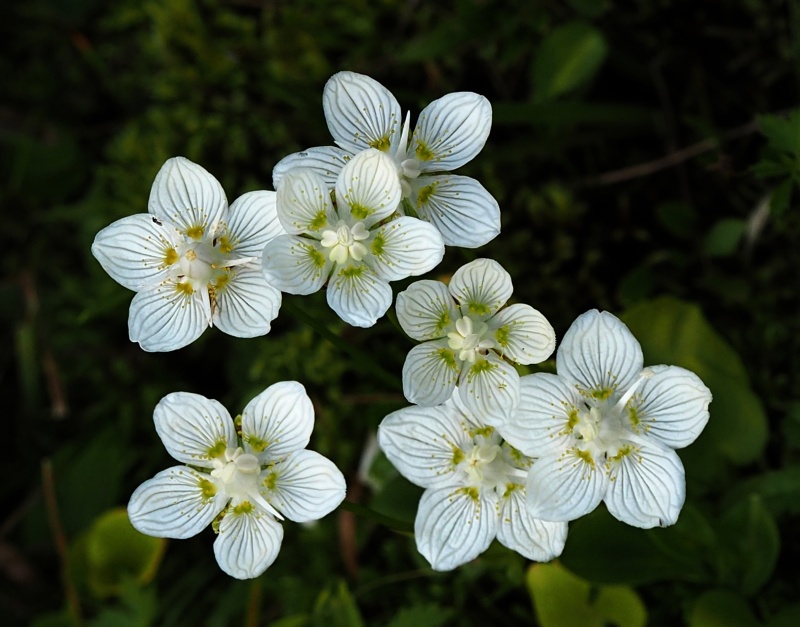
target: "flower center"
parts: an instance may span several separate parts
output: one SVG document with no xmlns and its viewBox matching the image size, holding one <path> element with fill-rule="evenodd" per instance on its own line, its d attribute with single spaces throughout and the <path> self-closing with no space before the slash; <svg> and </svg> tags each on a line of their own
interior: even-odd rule
<svg viewBox="0 0 800 627">
<path fill-rule="evenodd" d="M 510 482 L 514 483 L 519 481 L 519 472 L 505 460 L 500 444 L 483 442 L 473 444 L 472 449 L 465 453 L 463 468 L 472 484 L 476 487 L 489 489 L 504 488 L 506 484 Z"/>
<path fill-rule="evenodd" d="M 350 227 L 343 221 L 339 221 L 335 229 L 328 229 L 322 232 L 321 245 L 330 249 L 329 256 L 331 260 L 339 264 L 344 264 L 350 258 L 360 262 L 368 252 L 367 247 L 361 242 L 369 237 L 369 232 L 361 221 Z"/>
<path fill-rule="evenodd" d="M 195 242 L 190 240 L 183 250 L 178 261 L 182 275 L 194 283 L 206 285 L 216 273 L 221 264 L 222 259 L 219 251 L 206 241 Z"/>
<path fill-rule="evenodd" d="M 235 449 L 230 448 L 219 458 L 213 459 L 214 467 L 210 474 L 217 478 L 223 483 L 225 492 L 233 501 L 234 506 L 242 501 L 253 499 L 253 494 L 258 495 L 258 476 L 261 469 L 257 456 L 246 453 L 239 447 Z"/>
<path fill-rule="evenodd" d="M 484 356 L 488 353 L 488 350 L 494 348 L 495 344 L 494 340 L 488 338 L 484 338 L 488 331 L 488 325 L 480 321 L 476 323 L 468 316 L 464 316 L 455 323 L 456 330 L 448 333 L 448 344 L 451 349 L 460 351 L 458 355 L 459 359 L 463 361 L 475 362 L 479 355 Z"/>
</svg>

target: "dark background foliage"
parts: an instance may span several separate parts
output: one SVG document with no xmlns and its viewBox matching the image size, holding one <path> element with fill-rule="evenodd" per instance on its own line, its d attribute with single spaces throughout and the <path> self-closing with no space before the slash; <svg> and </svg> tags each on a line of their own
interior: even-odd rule
<svg viewBox="0 0 800 627">
<path fill-rule="evenodd" d="M 363 72 L 385 84 L 414 116 L 430 101 L 454 90 L 482 92 L 494 105 L 494 128 L 483 152 L 458 172 L 478 178 L 500 202 L 504 232 L 479 252 L 450 249 L 434 276 L 444 276 L 476 256 L 494 257 L 512 273 L 516 299 L 542 310 L 561 337 L 576 316 L 594 306 L 625 316 L 652 361 L 695 362 L 716 394 L 707 438 L 684 454 L 690 499 L 676 528 L 649 532 L 621 528 L 600 512 L 572 525 L 563 564 L 591 584 L 590 605 L 612 584 L 633 586 L 611 606 L 627 611 L 641 599 L 652 624 L 793 624 L 800 614 L 796 523 L 800 500 L 800 317 L 797 310 L 800 222 L 793 193 L 800 169 L 800 6 L 796 0 L 653 0 L 421 1 L 407 0 L 119 0 L 34 0 L 7 5 L 1 22 L 0 196 L 6 245 L 2 248 L 0 390 L 12 403 L 3 420 L 9 446 L 0 460 L 0 612 L 11 624 L 170 625 L 325 625 L 568 624 L 570 605 L 553 623 L 537 583 L 545 572 L 498 546 L 454 573 L 434 574 L 417 554 L 407 530 L 419 492 L 378 463 L 369 478 L 358 468 L 363 449 L 384 414 L 405 405 L 398 375 L 410 343 L 388 317 L 369 330 L 346 328 L 327 311 L 323 296 L 288 297 L 270 335 L 243 341 L 213 331 L 175 354 L 146 354 L 127 340 L 126 320 L 131 294 L 112 281 L 89 254 L 92 238 L 103 226 L 144 210 L 155 172 L 169 156 L 184 155 L 216 174 L 231 200 L 245 191 L 271 188 L 271 167 L 288 152 L 331 143 L 320 105 L 323 83 L 339 69 Z M 281 556 L 257 582 L 235 582 L 219 572 L 211 553 L 212 532 L 169 546 L 158 569 L 144 575 L 120 565 L 98 575 L 86 546 L 97 540 L 98 516 L 125 503 L 136 485 L 170 463 L 151 425 L 152 408 L 164 394 L 182 389 L 218 399 L 234 413 L 268 384 L 289 378 L 304 382 L 318 410 L 312 447 L 335 460 L 349 479 L 349 498 L 369 510 L 336 512 L 312 527 L 287 525 Z M 320 325 L 345 341 L 334 344 L 320 334 Z M 110 592 L 101 581 L 122 579 Z M 613 614 L 617 624 L 638 624 Z"/>
</svg>

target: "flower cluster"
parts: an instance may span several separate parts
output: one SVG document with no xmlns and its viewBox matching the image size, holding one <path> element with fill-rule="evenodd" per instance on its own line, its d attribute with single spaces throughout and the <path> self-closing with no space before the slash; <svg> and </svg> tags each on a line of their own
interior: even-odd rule
<svg viewBox="0 0 800 627">
<path fill-rule="evenodd" d="M 396 296 L 396 314 L 401 328 L 418 344 L 409 351 L 402 369 L 403 393 L 413 405 L 386 415 L 378 430 L 379 446 L 401 474 L 424 489 L 414 525 L 417 548 L 436 570 L 450 570 L 479 556 L 494 540 L 532 560 L 547 561 L 562 553 L 568 522 L 593 510 L 603 501 L 613 516 L 639 528 L 676 523 L 685 498 L 684 470 L 675 449 L 691 444 L 707 423 L 711 393 L 695 374 L 673 365 L 644 368 L 641 347 L 624 324 L 608 312 L 589 311 L 578 318 L 565 335 L 556 356 L 557 373 L 519 374 L 517 368 L 547 361 L 556 347 L 555 331 L 543 314 L 525 303 L 507 304 L 513 292 L 511 276 L 495 260 L 480 258 L 459 268 L 448 281 L 417 280 Z M 446 245 L 476 248 L 500 233 L 499 205 L 477 180 L 448 173 L 473 159 L 486 143 L 491 124 L 491 106 L 483 96 L 468 92 L 448 94 L 424 108 L 414 129 L 390 91 L 369 77 L 340 71 L 325 84 L 322 108 L 337 147 L 317 147 L 283 158 L 272 171 L 275 190 L 246 193 L 229 207 L 219 182 L 203 168 L 179 156 L 166 162 L 154 181 L 147 213 L 123 218 L 99 232 L 91 249 L 107 273 L 135 293 L 129 315 L 129 337 L 147 351 L 172 351 L 192 343 L 211 325 L 239 338 L 267 335 L 281 305 L 281 292 L 306 295 L 325 288 L 328 305 L 343 321 L 357 327 L 372 327 L 392 306 L 391 282 L 427 273 L 442 261 Z M 192 537 L 210 524 L 218 535 L 213 548 L 220 567 L 235 578 L 257 577 L 275 560 L 283 537 L 281 519 L 303 522 L 319 519 L 337 507 L 346 495 L 344 477 L 331 461 L 306 448 L 314 424 L 313 407 L 301 383 L 275 383 L 251 401 L 235 421 L 218 402 L 180 391 L 164 397 L 154 411 L 155 428 L 171 456 L 182 463 L 159 473 L 134 491 L 128 509 L 132 524 L 143 533 L 172 538 Z"/>
</svg>

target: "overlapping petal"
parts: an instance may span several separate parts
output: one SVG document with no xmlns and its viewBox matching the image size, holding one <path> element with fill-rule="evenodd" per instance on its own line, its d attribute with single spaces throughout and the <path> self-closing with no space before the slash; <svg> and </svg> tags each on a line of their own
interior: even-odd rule
<svg viewBox="0 0 800 627">
<path fill-rule="evenodd" d="M 443 403 L 451 397 L 458 381 L 461 368 L 453 350 L 449 348 L 447 338 L 421 343 L 410 350 L 403 365 L 402 378 L 404 395 L 408 401 L 422 406 L 431 407 Z"/>
<path fill-rule="evenodd" d="M 643 429 L 647 435 L 672 448 L 682 448 L 692 443 L 699 435 L 707 424 L 709 416 L 708 407 L 712 399 L 711 392 L 694 372 L 675 366 L 654 366 L 649 368 L 655 375 L 645 381 L 637 394 L 628 403 L 627 409 L 629 417 L 634 421 L 633 428 L 638 431 Z"/>
<path fill-rule="evenodd" d="M 485 97 L 471 92 L 456 92 L 444 96 L 430 103 L 420 114 L 413 134 L 409 153 L 414 155 L 420 162 L 422 172 L 454 170 L 468 162 L 480 152 L 486 142 L 491 128 L 492 114 L 491 105 Z"/>
<path fill-rule="evenodd" d="M 453 175 L 438 175 L 415 178 L 410 183 L 412 192 L 410 199 L 417 214 L 420 218 L 434 225 L 441 234 L 446 245 L 467 248 L 476 248 L 485 244 L 494 239 L 500 232 L 500 208 L 493 196 L 477 181 L 468 177 Z"/>
<path fill-rule="evenodd" d="M 289 235 L 309 234 L 316 235 L 318 239 L 322 230 L 336 225 L 338 218 L 330 196 L 330 189 L 323 178 L 314 171 L 300 168 L 289 171 L 277 187 L 277 216 L 282 226 Z"/>
<path fill-rule="evenodd" d="M 474 488 L 452 488 L 427 489 L 421 498 L 415 522 L 415 536 L 418 550 L 429 562 L 434 570 L 442 571 L 451 570 L 474 559 L 486 550 L 496 536 L 498 527 L 497 498 L 493 491 L 479 491 Z"/>
<path fill-rule="evenodd" d="M 222 331 L 232 336 L 246 338 L 266 335 L 270 330 L 272 321 L 277 317 L 281 303 L 281 292 L 267 282 L 260 266 L 254 263 L 250 263 L 232 267 L 229 271 L 229 279 L 223 286 L 215 288 L 215 307 L 213 313 L 214 324 Z"/>
<path fill-rule="evenodd" d="M 500 428 L 510 420 L 519 406 L 520 396 L 518 373 L 514 368 L 490 350 L 485 357 L 472 364 L 464 364 L 459 381 L 459 395 L 461 400 L 473 415 L 481 422 Z"/>
<path fill-rule="evenodd" d="M 143 350 L 150 352 L 163 352 L 175 350 L 188 345 L 198 338 L 209 325 L 212 314 L 203 301 L 199 292 L 188 294 L 175 281 L 170 280 L 135 294 L 130 307 L 129 316 L 129 336 L 131 341 L 138 342 Z"/>
<path fill-rule="evenodd" d="M 360 264 L 336 268 L 330 278 L 327 293 L 327 301 L 329 305 L 340 318 L 349 324 L 359 327 L 371 327 L 386 313 L 392 302 L 392 291 L 388 283 L 382 279 L 365 264 Z"/>
<path fill-rule="evenodd" d="M 577 391 L 562 377 L 547 373 L 537 373 L 521 377 L 519 381 L 520 391 L 520 400 L 518 408 L 512 415 L 508 422 L 499 427 L 499 431 L 508 442 L 523 453 L 532 457 L 539 457 L 565 450 L 573 440 L 571 420 L 577 420 L 578 408 L 583 401 Z"/>
<path fill-rule="evenodd" d="M 526 487 L 528 510 L 533 517 L 547 521 L 564 522 L 576 519 L 594 510 L 605 496 L 608 484 L 607 474 L 594 461 L 582 456 L 579 450 L 572 448 L 559 455 L 548 455 L 537 460 L 529 472 Z"/>
<path fill-rule="evenodd" d="M 335 188 L 338 216 L 348 217 L 351 223 L 363 222 L 365 227 L 369 228 L 394 212 L 402 197 L 399 175 L 392 157 L 376 149 L 368 149 L 357 154 L 347 163 L 338 176 Z"/>
<path fill-rule="evenodd" d="M 272 564 L 278 555 L 283 537 L 283 528 L 272 516 L 263 512 L 257 507 L 250 506 L 246 512 L 239 513 L 236 508 L 230 508 L 220 523 L 220 531 L 214 543 L 214 553 L 220 568 L 232 577 L 239 579 L 247 579 L 259 576 Z"/>
<path fill-rule="evenodd" d="M 425 341 L 444 337 L 460 316 L 446 285 L 439 281 L 424 280 L 415 282 L 405 290 L 397 295 L 396 304 L 396 312 L 398 320 L 404 331 L 412 338 L 419 341 Z"/>
<path fill-rule="evenodd" d="M 272 175 L 273 179 L 273 187 L 276 189 L 288 171 L 299 168 L 310 169 L 324 180 L 328 189 L 333 189 L 340 171 L 353 155 L 349 152 L 338 147 L 328 146 L 319 146 L 310 148 L 287 156 L 280 160 L 273 169 Z"/>
<path fill-rule="evenodd" d="M 305 295 L 313 293 L 321 289 L 330 275 L 333 265 L 325 250 L 318 241 L 294 235 L 283 235 L 275 238 L 265 246 L 262 257 L 263 271 L 268 283 L 283 292 Z"/>
<path fill-rule="evenodd" d="M 493 330 L 495 340 L 498 345 L 497 350 L 505 356 L 515 362 L 521 364 L 532 364 L 539 363 L 547 359 L 552 353 L 556 345 L 555 331 L 547 319 L 538 311 L 526 304 L 514 304 L 500 311 L 488 321 L 489 328 Z"/>
<path fill-rule="evenodd" d="M 131 523 L 139 531 L 150 536 L 182 539 L 192 537 L 207 527 L 224 508 L 228 499 L 224 492 L 217 488 L 212 477 L 185 466 L 175 466 L 162 471 L 140 485 L 133 493 L 128 505 L 128 513 Z"/>
<path fill-rule="evenodd" d="M 266 243 L 278 236 L 286 233 L 277 217 L 277 196 L 275 192 L 269 191 L 255 191 L 244 194 L 234 201 L 230 208 L 227 221 L 227 229 L 228 241 L 220 244 L 221 251 L 226 254 L 228 245 L 236 258 L 253 257 L 259 258 Z"/>
<path fill-rule="evenodd" d="M 314 410 L 311 401 L 300 383 L 293 381 L 286 381 L 273 384 L 249 402 L 243 411 L 241 433 L 245 451 L 256 455 L 262 464 L 274 461 L 288 454 L 305 448 L 309 442 L 314 423 Z"/>
<path fill-rule="evenodd" d="M 418 219 L 404 216 L 393 220 L 375 230 L 371 245 L 372 254 L 367 258 L 370 265 L 379 277 L 387 281 L 394 281 L 422 274 L 436 267 L 441 261 L 444 255 L 444 245 L 441 235 L 435 227 Z"/>
<path fill-rule="evenodd" d="M 567 522 L 549 522 L 537 519 L 528 512 L 524 488 L 516 483 L 508 487 L 505 497 L 501 498 L 499 522 L 497 538 L 500 543 L 517 552 L 528 559 L 539 562 L 549 561 L 560 555 L 563 550 L 567 536 Z"/>
<path fill-rule="evenodd" d="M 341 472 L 330 460 L 316 452 L 307 450 L 301 450 L 290 453 L 284 460 L 272 466 L 262 473 L 262 493 L 269 503 L 289 519 L 296 522 L 306 522 L 320 519 L 335 509 L 344 499 L 346 492 L 345 480 Z"/>
<path fill-rule="evenodd" d="M 339 72 L 328 79 L 323 92 L 323 107 L 327 124 L 333 138 L 340 147 L 355 153 L 370 147 L 393 153 L 397 150 L 400 126 L 402 123 L 400 106 L 389 90 L 370 77 L 352 72 Z"/>
<path fill-rule="evenodd" d="M 223 454 L 228 447 L 237 447 L 237 436 L 233 421 L 227 409 L 217 401 L 197 394 L 182 392 L 175 392 L 163 397 L 154 410 L 154 421 L 156 430 L 169 454 L 176 460 L 199 467 L 212 468 L 211 460 Z"/>
<path fill-rule="evenodd" d="M 224 218 L 227 211 L 227 200 L 222 187 L 216 178 L 201 166 L 183 157 L 174 157 L 167 160 L 158 173 L 152 186 L 148 204 L 148 212 L 175 225 L 185 233 L 199 237 L 208 228 Z"/>
<path fill-rule="evenodd" d="M 411 406 L 394 412 L 385 417 L 378 428 L 378 443 L 391 462 L 406 479 L 424 488 L 437 488 L 457 485 L 456 469 L 463 457 L 463 450 L 472 445 L 468 425 L 452 403 L 432 407 Z"/>
<path fill-rule="evenodd" d="M 655 444 L 639 443 L 630 445 L 625 454 L 609 460 L 610 476 L 608 491 L 604 499 L 609 511 L 613 516 L 630 525 L 642 528 L 649 528 L 674 524 L 677 520 L 685 499 L 685 472 L 679 457 L 672 449 Z"/>
<path fill-rule="evenodd" d="M 136 291 L 161 282 L 169 277 L 169 266 L 177 260 L 176 246 L 183 240 L 176 227 L 149 214 L 138 214 L 120 219 L 100 231 L 96 236 L 92 246 L 92 252 L 106 272 L 116 281 L 126 288 Z"/>
<path fill-rule="evenodd" d="M 499 263 L 490 259 L 479 259 L 463 266 L 455 272 L 449 284 L 449 291 L 459 303 L 463 315 L 467 316 L 487 318 L 497 312 L 511 296 L 513 289 L 510 275 Z"/>
<path fill-rule="evenodd" d="M 566 377 L 587 392 L 613 390 L 618 398 L 639 376 L 643 367 L 643 358 L 640 345 L 624 323 L 610 313 L 592 310 L 577 317 L 563 338 L 557 354 L 557 368 L 559 375 Z"/>
</svg>

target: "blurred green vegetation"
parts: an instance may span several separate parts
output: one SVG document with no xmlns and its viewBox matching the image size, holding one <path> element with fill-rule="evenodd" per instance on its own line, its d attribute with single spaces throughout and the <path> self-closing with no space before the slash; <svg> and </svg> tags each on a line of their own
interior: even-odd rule
<svg viewBox="0 0 800 627">
<path fill-rule="evenodd" d="M 0 200 L 7 243 L 2 249 L 0 391 L 13 402 L 3 421 L 13 447 L 0 460 L 0 613 L 5 624 L 124 626 L 165 625 L 392 626 L 560 624 L 559 612 L 571 612 L 586 623 L 792 626 L 800 616 L 800 543 L 795 532 L 800 510 L 800 218 L 795 187 L 800 183 L 800 0 L 630 0 L 453 0 L 436 4 L 409 0 L 118 0 L 32 0 L 5 6 L 0 35 L 6 51 L 0 58 Z M 212 332 L 176 354 L 146 354 L 126 338 L 130 293 L 105 275 L 88 250 L 96 232 L 118 218 L 145 210 L 152 179 L 168 156 L 185 155 L 218 176 L 231 200 L 248 190 L 271 188 L 271 167 L 289 152 L 330 142 L 321 107 L 322 87 L 329 76 L 342 68 L 365 73 L 384 83 L 413 115 L 434 98 L 459 89 L 483 93 L 494 104 L 494 129 L 482 154 L 458 172 L 478 178 L 500 202 L 504 232 L 478 252 L 450 249 L 436 274 L 445 275 L 476 256 L 494 257 L 512 273 L 517 301 L 533 304 L 551 320 L 560 338 L 577 315 L 595 306 L 622 315 L 643 343 L 647 363 L 680 363 L 699 372 L 715 393 L 708 430 L 695 446 L 680 452 L 687 468 L 688 500 L 678 525 L 665 530 L 628 529 L 600 511 L 573 524 L 561 566 L 535 567 L 497 544 L 474 562 L 450 574 L 433 573 L 417 553 L 407 531 L 419 492 L 379 463 L 370 476 L 358 472 L 361 455 L 382 416 L 404 405 L 399 370 L 411 344 L 387 318 L 369 330 L 348 328 L 330 315 L 322 295 L 288 298 L 269 336 L 247 341 Z M 347 476 L 353 506 L 312 526 L 288 525 L 280 556 L 263 577 L 253 582 L 234 581 L 219 571 L 212 555 L 212 532 L 166 546 L 113 543 L 127 532 L 109 522 L 137 485 L 171 463 L 152 426 L 152 408 L 168 392 L 184 390 L 218 399 L 234 413 L 271 382 L 289 379 L 301 380 L 314 400 L 318 419 L 311 446 L 335 461 Z M 346 354 L 307 322 L 305 312 L 353 349 Z M 364 514 L 367 506 L 397 521 L 394 526 Z M 365 368 L 358 355 L 366 355 L 383 369 Z"/>
</svg>

